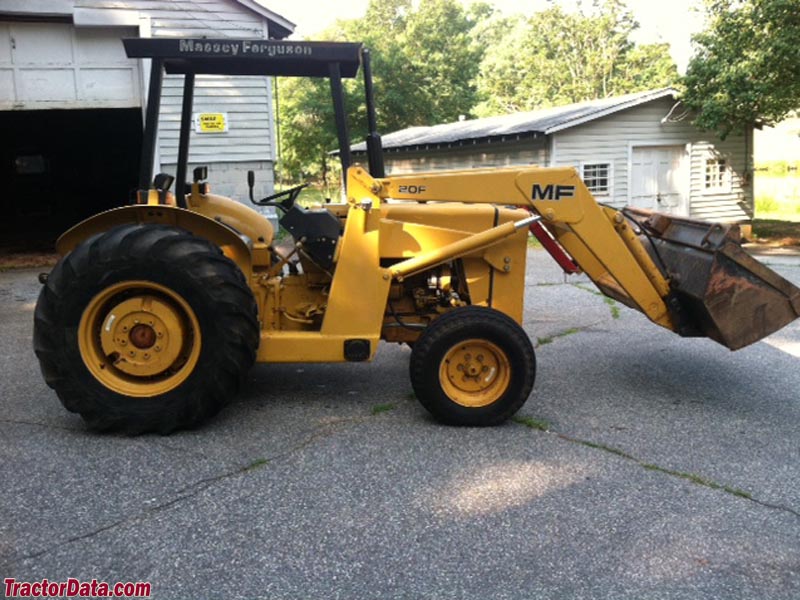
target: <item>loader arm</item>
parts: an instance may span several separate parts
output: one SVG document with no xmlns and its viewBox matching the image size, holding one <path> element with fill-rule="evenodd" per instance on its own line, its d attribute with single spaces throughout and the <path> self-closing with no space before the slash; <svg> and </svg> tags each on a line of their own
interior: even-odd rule
<svg viewBox="0 0 800 600">
<path fill-rule="evenodd" d="M 667 305 L 670 290 L 668 281 L 655 264 L 623 215 L 617 210 L 598 204 L 573 168 L 531 168 L 478 169 L 388 177 L 376 181 L 377 194 L 384 199 L 502 204 L 528 208 L 541 216 L 549 231 L 580 267 L 605 294 L 641 311 L 653 322 L 673 331 L 676 327 Z"/>
<path fill-rule="evenodd" d="M 653 322 L 686 337 L 708 337 L 733 350 L 744 347 L 773 333 L 800 316 L 800 289 L 748 255 L 742 248 L 738 225 L 716 224 L 633 209 L 617 210 L 596 201 L 573 168 L 517 168 L 481 169 L 395 176 L 375 180 L 372 189 L 382 199 L 447 202 L 503 204 L 526 208 L 541 216 L 546 229 L 604 294 L 642 312 Z M 565 264 L 559 249 L 553 257 Z"/>
</svg>

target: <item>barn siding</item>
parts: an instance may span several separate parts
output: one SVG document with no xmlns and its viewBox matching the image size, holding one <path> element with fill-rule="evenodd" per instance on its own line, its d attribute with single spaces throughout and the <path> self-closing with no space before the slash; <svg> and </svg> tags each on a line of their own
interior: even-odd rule
<svg viewBox="0 0 800 600">
<path fill-rule="evenodd" d="M 612 188 L 609 196 L 598 196 L 598 200 L 621 207 L 629 203 L 630 162 L 633 146 L 686 146 L 689 188 L 683 192 L 688 196 L 690 216 L 709 220 L 742 221 L 751 219 L 753 214 L 753 190 L 748 178 L 752 171 L 751 142 L 743 135 L 731 135 L 725 140 L 697 129 L 688 121 L 661 123 L 674 105 L 673 98 L 662 98 L 552 134 L 547 138 L 499 143 L 393 152 L 387 150 L 385 158 L 388 173 L 393 174 L 434 170 L 536 164 L 554 166 L 576 166 L 589 162 L 609 162 L 612 166 Z M 727 159 L 729 188 L 722 190 L 705 190 L 705 160 L 718 157 Z"/>
<path fill-rule="evenodd" d="M 153 37 L 170 36 L 202 36 L 260 38 L 265 37 L 265 27 L 263 18 L 238 4 L 233 0 L 75 0 L 75 8 L 107 10 L 127 10 L 139 12 L 141 16 L 149 17 L 151 21 L 151 29 Z"/>
<path fill-rule="evenodd" d="M 613 186 L 610 199 L 600 198 L 621 207 L 629 201 L 629 156 L 631 145 L 689 145 L 690 185 L 689 194 L 690 216 L 709 220 L 740 221 L 752 219 L 753 210 L 752 185 L 746 185 L 744 173 L 752 173 L 745 137 L 741 135 L 731 135 L 724 141 L 709 133 L 700 131 L 688 121 L 661 123 L 662 119 L 668 114 L 674 103 L 671 98 L 664 98 L 553 134 L 552 165 L 557 166 L 578 166 L 582 162 L 610 162 L 613 166 Z M 729 166 L 730 191 L 705 191 L 705 160 L 717 156 L 725 158 Z"/>
<path fill-rule="evenodd" d="M 197 76 L 193 112 L 222 112 L 228 114 L 229 132 L 217 134 L 191 134 L 189 163 L 210 165 L 210 173 L 223 177 L 214 187 L 215 192 L 225 195 L 239 195 L 248 168 L 259 170 L 259 180 L 272 188 L 272 163 L 275 157 L 270 112 L 272 108 L 269 78 L 245 77 Z M 261 17 L 232 0 L 75 0 L 76 8 L 116 11 L 121 9 L 138 12 L 140 16 L 149 18 L 150 36 L 155 37 L 190 37 L 267 38 L 267 22 Z M 159 127 L 159 155 L 163 170 L 170 172 L 177 160 L 177 153 L 183 76 L 165 76 Z M 231 163 L 240 163 L 229 167 L 223 166 Z"/>
</svg>

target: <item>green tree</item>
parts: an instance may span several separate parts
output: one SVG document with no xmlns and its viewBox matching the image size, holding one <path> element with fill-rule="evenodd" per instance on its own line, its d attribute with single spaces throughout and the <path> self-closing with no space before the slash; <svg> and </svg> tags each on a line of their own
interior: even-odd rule
<svg viewBox="0 0 800 600">
<path fill-rule="evenodd" d="M 509 27 L 505 22 L 506 32 L 486 53 L 480 69 L 479 88 L 483 100 L 476 110 L 481 115 L 501 114 L 511 111 L 528 110 L 667 86 L 678 80 L 677 70 L 665 44 L 634 46 L 630 36 L 638 26 L 622 0 L 598 0 L 589 7 L 582 6 L 579 11 L 569 12 L 557 5 L 535 14 L 526 20 L 518 20 Z"/>
<path fill-rule="evenodd" d="M 759 123 L 772 124 L 783 119 L 792 111 L 800 109 L 800 0 L 706 0 L 708 22 L 706 30 L 694 38 L 695 52 L 683 81 L 685 88 L 683 102 L 696 112 L 695 123 L 700 127 L 716 131 L 723 137 L 734 131 L 740 131 Z"/>
<path fill-rule="evenodd" d="M 421 0 L 415 9 L 409 0 L 371 0 L 364 18 L 337 22 L 333 27 L 313 37 L 324 40 L 364 42 L 371 53 L 379 130 L 390 131 L 414 125 L 426 125 L 457 119 L 460 114 L 468 114 L 477 101 L 476 78 L 483 50 L 469 34 L 488 9 L 484 6 L 472 11 L 463 8 L 459 0 Z M 323 177 L 336 163 L 326 154 L 337 145 L 328 80 L 282 79 L 280 83 L 280 103 L 279 116 L 282 133 L 282 171 L 292 179 L 304 177 Z M 360 75 L 357 80 L 345 82 L 346 104 L 349 115 L 351 140 L 363 139 L 366 129 L 366 111 L 363 101 L 363 81 Z"/>
</svg>

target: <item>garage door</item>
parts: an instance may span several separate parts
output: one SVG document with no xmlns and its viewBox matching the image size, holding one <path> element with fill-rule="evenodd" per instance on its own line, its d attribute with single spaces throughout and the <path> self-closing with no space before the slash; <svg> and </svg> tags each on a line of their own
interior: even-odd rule
<svg viewBox="0 0 800 600">
<path fill-rule="evenodd" d="M 56 108 L 123 108 L 141 106 L 141 100 L 138 62 L 126 57 L 121 41 L 121 37 L 138 35 L 136 29 L 116 28 L 78 28 L 69 24 L 0 22 L 0 110 Z"/>
<path fill-rule="evenodd" d="M 682 215 L 688 215 L 688 179 L 687 174 L 688 162 L 685 146 L 656 146 L 636 147 L 632 148 L 631 193 L 631 206 Z"/>
</svg>

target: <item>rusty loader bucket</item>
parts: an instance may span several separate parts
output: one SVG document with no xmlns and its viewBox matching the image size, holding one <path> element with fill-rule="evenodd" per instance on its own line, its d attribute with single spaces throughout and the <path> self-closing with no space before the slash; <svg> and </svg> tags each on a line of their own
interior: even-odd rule
<svg viewBox="0 0 800 600">
<path fill-rule="evenodd" d="M 800 316 L 800 289 L 742 250 L 739 226 L 716 224 L 631 208 L 624 210 L 624 214 L 637 223 L 641 231 L 640 240 L 669 281 L 671 293 L 668 302 L 678 333 L 683 336 L 706 336 L 733 350 L 749 345 L 773 333 Z"/>
</svg>

